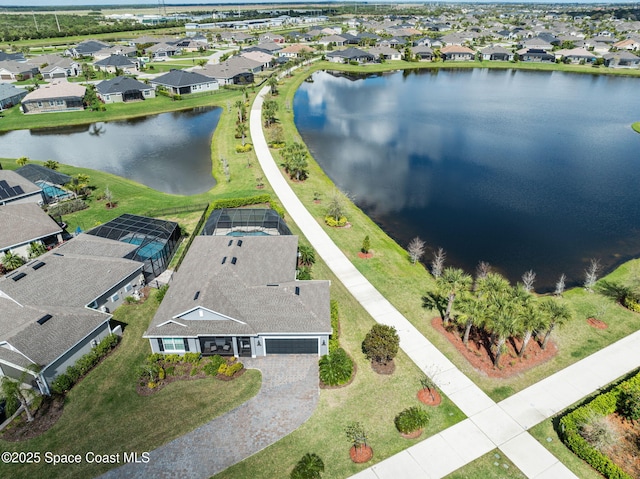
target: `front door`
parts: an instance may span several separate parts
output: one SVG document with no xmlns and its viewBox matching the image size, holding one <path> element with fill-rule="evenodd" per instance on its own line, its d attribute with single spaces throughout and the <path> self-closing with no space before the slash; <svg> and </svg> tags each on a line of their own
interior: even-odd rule
<svg viewBox="0 0 640 479">
<path fill-rule="evenodd" d="M 237 337 L 237 347 L 238 353 L 240 357 L 251 357 L 252 355 L 251 346 L 251 342 L 249 337 Z"/>
</svg>

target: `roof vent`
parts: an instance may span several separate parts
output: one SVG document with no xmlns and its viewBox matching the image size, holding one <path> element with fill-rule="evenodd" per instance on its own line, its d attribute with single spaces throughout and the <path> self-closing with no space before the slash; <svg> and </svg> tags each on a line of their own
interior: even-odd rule
<svg viewBox="0 0 640 479">
<path fill-rule="evenodd" d="M 200 291 L 197 291 L 195 294 L 193 300 L 194 298 L 194 301 L 198 299 L 200 295 Z"/>
<path fill-rule="evenodd" d="M 27 275 L 25 274 L 27 273 L 21 272 L 16 275 L 12 277 L 13 281 L 18 281 Z"/>
<path fill-rule="evenodd" d="M 233 240 L 229 240 L 228 245 L 229 246 L 231 246 L 233 244 Z"/>
<path fill-rule="evenodd" d="M 276 283 L 275 283 L 269 283 L 265 286 L 269 286 L 276 287 L 280 285 Z"/>
<path fill-rule="evenodd" d="M 243 242 L 242 240 L 238 240 L 237 243 L 238 246 L 241 247 Z"/>
<path fill-rule="evenodd" d="M 300 295 L 300 288 L 296 286 L 295 289 L 295 295 Z"/>
<path fill-rule="evenodd" d="M 61 256 L 61 257 L 65 255 L 55 252 L 57 253 L 53 253 L 54 256 Z"/>
<path fill-rule="evenodd" d="M 222 258 L 221 264 L 225 264 L 227 257 L 225 257 L 227 256 L 223 257 L 223 260 Z"/>
<path fill-rule="evenodd" d="M 52 315 L 48 314 L 45 315 L 39 319 L 37 321 L 38 324 L 42 325 L 52 318 Z"/>
<path fill-rule="evenodd" d="M 231 263 L 235 265 L 237 261 L 237 257 L 233 257 L 231 260 Z"/>
<path fill-rule="evenodd" d="M 46 263 L 40 261 L 36 263 L 32 266 L 33 271 L 34 270 L 36 270 L 40 268 L 46 264 Z"/>
</svg>

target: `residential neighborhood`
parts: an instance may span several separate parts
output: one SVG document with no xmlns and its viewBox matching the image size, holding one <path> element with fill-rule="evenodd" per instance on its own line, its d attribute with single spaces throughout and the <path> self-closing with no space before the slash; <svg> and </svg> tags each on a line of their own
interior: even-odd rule
<svg viewBox="0 0 640 479">
<path fill-rule="evenodd" d="M 170 5 L 164 1 L 145 6 L 18 10 L 7 10 L 14 22 L 33 22 L 35 32 L 14 40 L 11 28 L 0 33 L 0 135 L 22 132 L 25 144 L 66 129 L 83 132 L 93 143 L 69 140 L 66 153 L 51 145 L 48 159 L 4 153 L 0 159 L 0 444 L 2 477 L 171 477 L 236 479 L 273 477 L 387 479 L 423 477 L 558 478 L 636 477 L 640 412 L 640 258 L 608 251 L 585 251 L 584 281 L 562 275 L 553 286 L 536 289 L 533 268 L 515 280 L 480 256 L 475 271 L 465 271 L 454 254 L 417 236 L 404 244 L 381 218 L 399 211 L 367 215 L 367 200 L 345 189 L 317 159 L 321 149 L 295 122 L 302 117 L 296 90 L 339 83 L 349 90 L 361 78 L 380 80 L 397 73 L 403 85 L 422 76 L 451 80 L 448 103 L 427 119 L 415 116 L 415 130 L 398 139 L 379 184 L 365 185 L 364 190 L 409 188 L 411 176 L 448 160 L 439 143 L 452 140 L 465 148 L 475 133 L 448 135 L 442 126 L 455 99 L 454 76 L 471 70 L 508 75 L 523 69 L 541 74 L 640 81 L 640 11 L 633 5 L 458 4 Z M 196 174 L 214 185 L 191 193 L 151 187 L 127 165 L 115 171 L 104 133 L 120 125 L 118 140 L 132 152 L 128 163 L 147 162 L 172 183 L 203 148 L 181 143 L 201 113 L 214 110 L 218 116 L 204 124 L 206 166 Z M 340 175 L 368 175 L 388 128 L 376 117 L 356 133 L 345 116 L 359 116 L 357 109 L 338 116 L 306 89 L 317 116 L 307 122 L 348 131 L 346 140 L 329 135 L 330 154 L 353 147 L 355 170 L 335 160 Z M 458 190 L 443 198 L 431 182 L 424 182 L 405 207 L 443 202 L 441 212 L 456 221 Z M 132 127 L 160 115 L 196 117 L 191 126 L 155 128 L 153 135 L 141 135 Z M 427 135 L 435 151 L 425 168 L 399 144 Z M 380 106 L 380 119 L 397 106 L 378 81 L 364 101 Z M 506 190 L 530 190 L 545 173 L 531 166 Z M 168 167 L 158 156 L 143 157 L 139 145 L 147 141 L 175 157 Z M 479 190 L 489 172 L 468 150 L 464 161 L 474 164 Z M 71 150 L 81 151 L 95 166 L 66 162 Z M 58 457 L 58 464 L 20 460 L 29 449 L 39 458 Z M 590 169 L 576 162 L 576 172 L 588 190 Z M 73 16 L 88 33 L 70 35 Z M 484 142 L 499 152 L 501 131 Z M 528 132 L 519 138 L 523 143 L 544 142 Z M 473 114 L 484 123 L 491 111 Z M 640 133 L 639 117 L 628 135 Z"/>
</svg>

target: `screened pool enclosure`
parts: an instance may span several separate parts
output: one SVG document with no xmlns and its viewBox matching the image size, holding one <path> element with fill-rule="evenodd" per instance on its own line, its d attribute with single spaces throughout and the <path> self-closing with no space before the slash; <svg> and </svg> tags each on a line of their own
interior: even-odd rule
<svg viewBox="0 0 640 479">
<path fill-rule="evenodd" d="M 203 229 L 202 235 L 215 236 L 225 235 L 232 236 L 277 235 L 291 235 L 291 232 L 282 218 L 272 209 L 263 208 L 259 209 L 251 208 L 234 208 L 232 209 L 218 209 L 213 211 L 207 220 Z"/>
</svg>

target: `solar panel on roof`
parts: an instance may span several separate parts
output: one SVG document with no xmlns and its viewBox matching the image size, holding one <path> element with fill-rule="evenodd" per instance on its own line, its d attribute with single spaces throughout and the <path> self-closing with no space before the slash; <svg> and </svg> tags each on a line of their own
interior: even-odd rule
<svg viewBox="0 0 640 479">
<path fill-rule="evenodd" d="M 19 195 L 24 194 L 24 191 L 22 187 L 20 186 L 16 186 L 12 188 L 14 189 L 13 190 L 15 194 L 15 195 Z"/>
<path fill-rule="evenodd" d="M 6 180 L 0 180 L 0 189 L 5 189 L 9 188 L 9 186 Z"/>
</svg>

